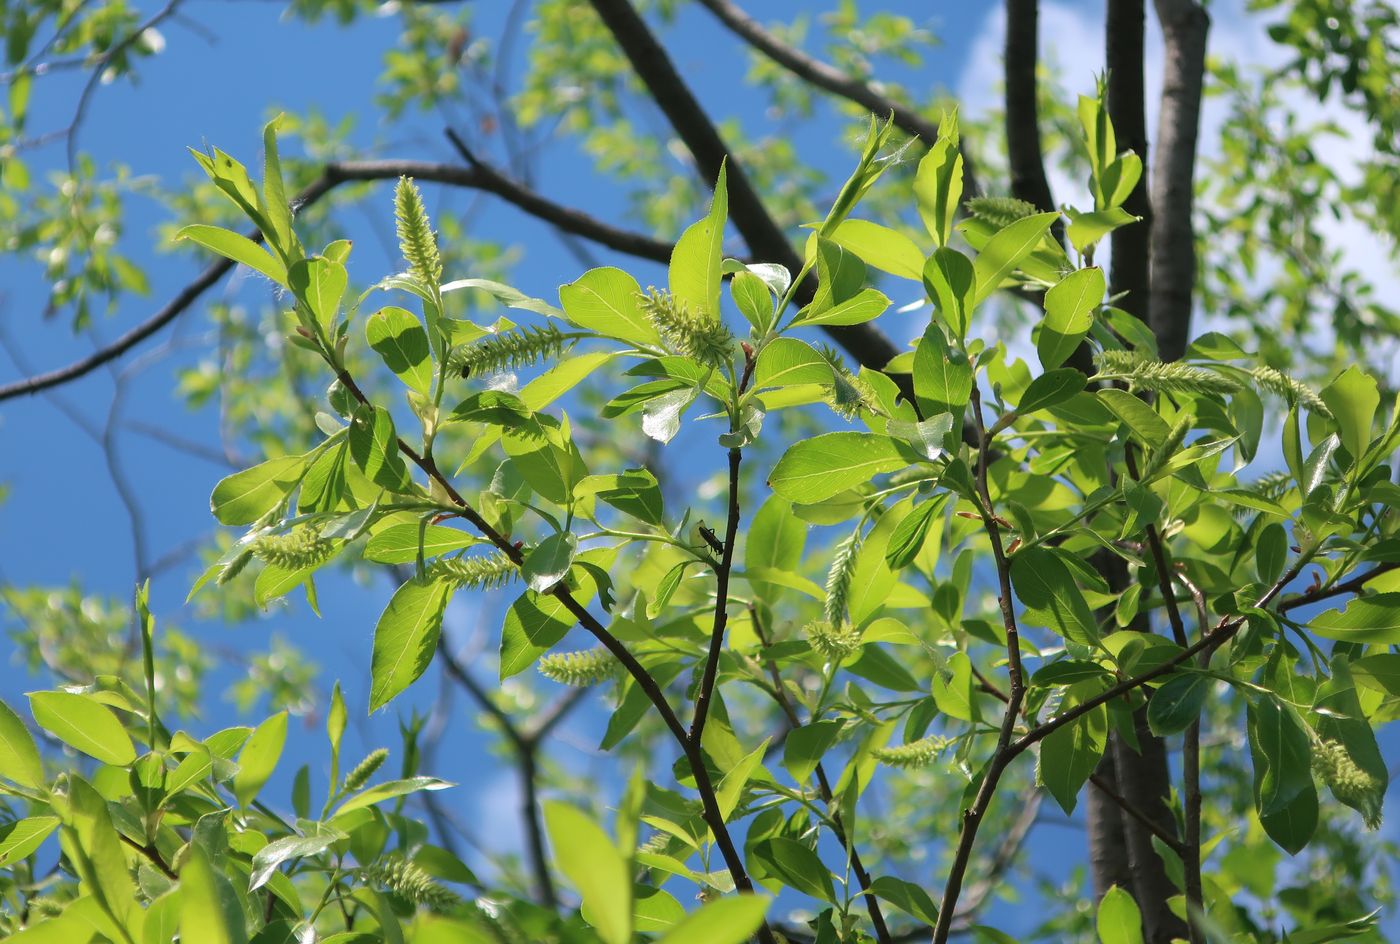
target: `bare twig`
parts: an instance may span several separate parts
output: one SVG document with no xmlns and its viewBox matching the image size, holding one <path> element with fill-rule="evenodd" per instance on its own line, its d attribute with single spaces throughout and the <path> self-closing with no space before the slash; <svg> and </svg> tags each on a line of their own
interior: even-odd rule
<svg viewBox="0 0 1400 944">
<path fill-rule="evenodd" d="M 785 42 L 730 0 L 700 0 L 725 26 L 755 49 L 802 80 L 820 89 L 860 105 L 875 115 L 890 117 L 896 126 L 909 135 L 920 138 L 927 146 L 937 140 L 938 124 L 912 109 L 882 94 L 871 85 Z M 963 143 L 964 197 L 976 196 L 980 192 L 975 176 L 972 159 Z"/>
</svg>

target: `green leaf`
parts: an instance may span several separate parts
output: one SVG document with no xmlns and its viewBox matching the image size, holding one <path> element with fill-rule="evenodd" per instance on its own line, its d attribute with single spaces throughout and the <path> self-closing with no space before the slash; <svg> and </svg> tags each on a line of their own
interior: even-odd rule
<svg viewBox="0 0 1400 944">
<path fill-rule="evenodd" d="M 67 745 L 104 763 L 119 766 L 131 764 L 137 757 L 131 740 L 121 722 L 110 708 L 88 695 L 64 692 L 47 691 L 29 693 L 31 712 L 37 723 Z"/>
<path fill-rule="evenodd" d="M 1170 678 L 1153 693 L 1148 704 L 1147 719 L 1151 732 L 1159 737 L 1164 737 L 1181 732 L 1199 718 L 1207 697 L 1214 686 L 1215 679 L 1202 674 L 1188 673 Z"/>
<path fill-rule="evenodd" d="M 752 848 L 751 855 L 761 863 L 771 875 L 798 892 L 833 904 L 837 901 L 831 874 L 814 851 L 807 846 L 792 839 L 779 836 L 761 841 Z"/>
<path fill-rule="evenodd" d="M 749 271 L 740 271 L 733 276 L 730 286 L 731 295 L 740 311 L 760 335 L 765 334 L 773 322 L 774 314 L 774 297 L 767 284 L 760 277 Z"/>
<path fill-rule="evenodd" d="M 253 241 L 239 234 L 216 226 L 193 224 L 181 228 L 175 235 L 175 240 L 189 240 L 217 254 L 260 273 L 279 285 L 286 287 L 288 279 L 287 273 L 282 263 Z"/>
<path fill-rule="evenodd" d="M 274 508 L 296 487 L 306 466 L 306 458 L 302 456 L 281 456 L 221 479 L 213 491 L 210 502 L 211 511 L 219 522 L 226 525 L 246 525 L 252 523 Z"/>
<path fill-rule="evenodd" d="M 779 337 L 764 346 L 759 353 L 755 367 L 754 380 L 754 389 L 761 389 L 813 383 L 829 385 L 834 382 L 833 372 L 829 362 L 812 346 L 795 338 Z"/>
<path fill-rule="evenodd" d="M 63 850 L 74 861 L 84 890 L 97 899 L 103 911 L 118 928 L 128 928 L 138 909 L 136 890 L 119 835 L 115 828 L 107 801 L 92 785 L 76 774 L 70 774 L 68 786 L 70 815 L 64 826 Z"/>
<path fill-rule="evenodd" d="M 1273 584 L 1282 575 L 1286 563 L 1289 546 L 1287 532 L 1279 522 L 1269 522 L 1260 532 L 1256 542 L 1256 573 L 1261 581 L 1266 584 Z"/>
<path fill-rule="evenodd" d="M 284 257 L 290 257 L 295 244 L 292 227 L 292 212 L 286 196 L 276 135 L 284 115 L 280 114 L 265 124 L 263 132 L 264 146 L 263 201 L 262 208 L 265 212 L 272 232 L 266 234 L 273 245 L 281 248 Z"/>
<path fill-rule="evenodd" d="M 577 539 L 571 532 L 557 532 L 550 535 L 529 551 L 522 564 L 521 571 L 530 589 L 542 594 L 561 581 L 567 574 L 577 551 Z"/>
<path fill-rule="evenodd" d="M 36 850 L 59 825 L 60 821 L 57 817 L 47 816 L 36 816 L 20 819 L 0 826 L 0 868 L 23 859 Z"/>
<path fill-rule="evenodd" d="M 1042 740 L 1037 767 L 1037 782 L 1046 787 L 1067 815 L 1076 807 L 1078 793 L 1101 759 L 1107 743 L 1108 725 L 1107 709 L 1101 705 L 1053 731 Z M 1100 693 L 1101 683 L 1091 680 L 1074 684 L 1068 689 L 1061 703 L 1061 711 L 1067 710 Z"/>
<path fill-rule="evenodd" d="M 926 891 L 919 886 L 893 876 L 882 876 L 871 882 L 871 890 L 878 897 L 895 905 L 908 914 L 930 926 L 937 925 L 937 907 Z"/>
<path fill-rule="evenodd" d="M 1051 551 L 1042 547 L 1027 547 L 1011 558 L 1011 577 L 1016 596 L 1028 608 L 1025 617 L 1031 623 L 1045 626 L 1069 641 L 1085 645 L 1097 645 L 1099 637 L 1096 620 L 1081 590 L 1077 587 L 1067 566 Z"/>
<path fill-rule="evenodd" d="M 951 414 L 955 419 L 954 429 L 960 430 L 962 418 L 968 404 L 973 383 L 973 371 L 965 353 L 958 349 L 949 347 L 940 328 L 931 325 L 924 333 L 915 350 L 913 380 L 916 396 L 923 415 L 930 417 L 943 413 Z"/>
<path fill-rule="evenodd" d="M 233 888 L 226 878 L 214 869 L 204 848 L 197 843 L 190 843 L 188 858 L 180 871 L 181 913 L 180 917 L 181 939 L 202 944 L 246 944 L 247 938 L 243 909 Z"/>
<path fill-rule="evenodd" d="M 464 289 L 480 290 L 488 294 L 501 303 L 513 309 L 529 311 L 548 317 L 559 317 L 564 314 L 560 309 L 540 299 L 529 296 L 509 285 L 493 280 L 478 278 L 469 278 L 450 282 L 441 286 L 440 291 L 444 294 Z"/>
<path fill-rule="evenodd" d="M 756 769 L 761 769 L 761 763 L 770 739 L 765 739 L 761 745 L 738 760 L 726 773 L 716 788 L 715 799 L 722 818 L 727 821 L 738 806 L 744 788 L 752 777 Z"/>
<path fill-rule="evenodd" d="M 1153 409 L 1133 394 L 1117 388 L 1104 388 L 1097 392 L 1100 403 L 1109 408 L 1119 420 L 1128 426 L 1130 430 L 1141 442 L 1155 449 L 1164 443 L 1170 432 L 1170 427 Z"/>
<path fill-rule="evenodd" d="M 742 944 L 753 936 L 763 922 L 769 901 L 769 897 L 751 894 L 741 894 L 711 900 L 689 915 L 661 939 L 657 944 Z"/>
<path fill-rule="evenodd" d="M 417 776 L 409 778 L 385 782 L 368 788 L 353 795 L 344 801 L 334 812 L 337 817 L 355 810 L 369 807 L 384 801 L 422 791 L 436 791 L 456 786 L 453 783 L 430 776 Z"/>
<path fill-rule="evenodd" d="M 888 566 L 896 570 L 906 566 L 914 560 L 922 549 L 933 522 L 944 506 L 944 501 L 930 500 L 915 506 L 896 526 L 890 536 L 885 553 L 885 559 Z"/>
<path fill-rule="evenodd" d="M 876 475 L 902 468 L 909 464 L 896 441 L 887 436 L 867 433 L 842 431 L 824 434 L 798 442 L 787 449 L 772 471 L 769 482 L 775 493 L 797 504 L 811 504 L 825 500 L 845 490 L 867 482 Z"/>
<path fill-rule="evenodd" d="M 268 718 L 255 729 L 244 745 L 238 757 L 239 770 L 234 778 L 233 789 L 240 806 L 247 808 L 256 797 L 271 776 L 281 755 L 286 738 L 287 722 L 287 711 L 282 711 Z"/>
<path fill-rule="evenodd" d="M 1254 771 L 1254 789 L 1256 808 L 1261 818 L 1281 812 L 1306 791 L 1314 789 L 1311 770 L 1311 748 L 1307 732 L 1294 715 L 1272 695 L 1251 702 L 1247 707 L 1248 732 Z"/>
<path fill-rule="evenodd" d="M 370 347 L 378 353 L 392 372 L 409 387 L 426 397 L 430 395 L 433 381 L 433 368 L 427 334 L 418 319 L 405 309 L 390 306 L 381 309 L 370 317 L 366 323 L 366 337 Z"/>
<path fill-rule="evenodd" d="M 1067 360 L 1087 334 L 1093 322 L 1093 313 L 1103 301 L 1106 290 L 1106 283 L 1103 270 L 1097 267 L 1075 270 L 1046 292 L 1044 302 L 1046 314 L 1040 325 L 1036 343 L 1041 363 L 1047 370 L 1058 367 Z"/>
<path fill-rule="evenodd" d="M 558 801 L 550 801 L 543 804 L 544 819 L 557 866 L 572 883 L 581 896 L 585 917 L 606 944 L 630 944 L 632 932 L 632 880 L 625 860 L 606 833 L 585 814 L 572 806 Z"/>
<path fill-rule="evenodd" d="M 41 759 L 34 741 L 23 721 L 5 702 L 0 701 L 0 776 L 20 785 L 37 789 L 44 785 L 44 777 Z"/>
<path fill-rule="evenodd" d="M 384 408 L 362 403 L 355 411 L 349 428 L 348 439 L 351 457 L 367 478 L 379 485 L 394 490 L 405 490 L 409 483 L 407 468 L 399 452 L 397 437 L 391 416 Z"/>
<path fill-rule="evenodd" d="M 592 494 L 613 507 L 642 521 L 659 526 L 664 523 L 663 498 L 658 481 L 652 473 L 645 469 L 632 469 L 615 474 L 590 475 L 581 481 L 574 491 L 575 498 L 580 499 L 588 494 Z"/>
<path fill-rule="evenodd" d="M 287 272 L 288 285 L 296 297 L 304 304 L 327 337 L 332 333 L 341 301 L 347 286 L 347 273 L 344 266 L 323 257 L 313 257 L 295 262 Z"/>
<path fill-rule="evenodd" d="M 1351 455 L 1354 463 L 1359 463 L 1371 440 L 1372 425 L 1379 402 L 1376 380 L 1353 365 L 1345 370 L 1320 392 L 1320 396 L 1331 412 L 1338 428 L 1342 444 Z"/>
<path fill-rule="evenodd" d="M 722 246 L 727 214 L 727 168 L 722 164 L 714 190 L 711 205 L 706 218 L 688 227 L 676 243 L 671 256 L 669 268 L 669 285 L 674 298 L 715 319 L 720 318 L 720 295 L 723 255 Z"/>
<path fill-rule="evenodd" d="M 567 319 L 574 324 L 607 336 L 650 347 L 660 346 L 660 336 L 640 305 L 640 286 L 632 276 L 614 266 L 590 269 L 574 282 L 561 286 L 559 290 L 560 301 Z"/>
<path fill-rule="evenodd" d="M 975 301 L 976 275 L 973 263 L 964 254 L 950 247 L 940 247 L 926 262 L 922 271 L 922 279 L 929 297 L 937 312 L 960 342 L 965 341 Z"/>
<path fill-rule="evenodd" d="M 575 618 L 558 598 L 526 590 L 512 605 L 506 615 L 500 645 L 500 678 L 504 680 L 527 669 L 542 654 L 562 639 L 575 622 Z M 573 592 L 574 599 L 586 604 L 596 592 L 596 582 L 586 568 L 576 569 L 572 578 L 578 581 L 578 587 Z M 611 565 L 611 557 L 602 557 L 597 550 L 589 550 L 578 556 L 581 561 L 596 564 L 605 572 Z"/>
<path fill-rule="evenodd" d="M 320 826 L 317 833 L 305 836 L 289 836 L 269 843 L 256 852 L 252 859 L 248 891 L 254 891 L 266 884 L 280 866 L 291 859 L 319 854 L 338 841 L 347 838 L 345 833 L 333 828 Z"/>
<path fill-rule="evenodd" d="M 887 310 L 890 304 L 889 298 L 874 288 L 865 288 L 854 296 L 824 309 L 817 314 L 800 317 L 794 324 L 806 326 L 813 325 L 841 325 L 846 326 L 864 323 L 877 318 Z"/>
<path fill-rule="evenodd" d="M 843 722 L 832 720 L 820 720 L 791 729 L 784 742 L 783 766 L 798 784 L 803 784 L 812 774 L 826 752 L 835 742 L 843 727 Z"/>
<path fill-rule="evenodd" d="M 371 682 L 369 712 L 374 712 L 388 703 L 422 675 L 430 663 L 438 642 L 443 614 L 452 588 L 444 581 L 415 575 L 397 589 L 376 624 L 372 649 Z"/>
<path fill-rule="evenodd" d="M 1022 395 L 1016 409 L 1017 414 L 1026 415 L 1065 402 L 1085 389 L 1087 378 L 1080 372 L 1072 368 L 1058 368 L 1049 370 L 1032 380 Z"/>
<path fill-rule="evenodd" d="M 1111 887 L 1100 901 L 1097 914 L 1097 929 L 1101 944 L 1143 944 L 1142 919 L 1138 906 L 1130 893 L 1116 885 Z"/>
<path fill-rule="evenodd" d="M 979 304 L 997 290 L 1006 279 L 1010 277 L 1020 263 L 1041 244 L 1051 223 L 1060 216 L 1058 212 L 1044 212 L 1020 219 L 1003 228 L 983 248 L 974 261 L 977 284 L 974 304 Z"/>
<path fill-rule="evenodd" d="M 957 110 L 944 112 L 938 127 L 938 136 L 920 162 L 916 172 L 913 188 L 919 215 L 937 246 L 942 247 L 948 243 L 963 190 L 963 159 L 960 152 Z"/>
<path fill-rule="evenodd" d="M 1393 695 L 1400 695 L 1400 654 L 1392 653 L 1384 653 L 1362 657 L 1350 664 L 1350 672 L 1357 682 L 1374 691 L 1386 692 Z"/>
<path fill-rule="evenodd" d="M 924 255 L 913 241 L 897 231 L 870 221 L 859 219 L 847 219 L 838 225 L 827 238 L 852 252 L 870 266 L 893 275 L 916 281 L 922 278 Z"/>
<path fill-rule="evenodd" d="M 413 563 L 418 559 L 421 539 L 422 557 L 429 559 L 479 544 L 479 540 L 466 532 L 441 525 L 428 525 L 422 528 L 413 522 L 391 525 L 376 533 L 367 542 L 363 554 L 365 559 L 384 564 L 402 564 Z"/>
<path fill-rule="evenodd" d="M 1066 214 L 1070 222 L 1066 230 L 1066 234 L 1075 250 L 1080 253 L 1120 227 L 1139 221 L 1141 219 L 1118 207 L 1109 210 L 1085 212 L 1067 209 Z"/>
<path fill-rule="evenodd" d="M 1315 617 L 1310 624 L 1311 630 L 1318 635 L 1351 643 L 1400 644 L 1400 592 L 1387 592 L 1354 599 L 1342 610 L 1329 610 Z"/>
</svg>

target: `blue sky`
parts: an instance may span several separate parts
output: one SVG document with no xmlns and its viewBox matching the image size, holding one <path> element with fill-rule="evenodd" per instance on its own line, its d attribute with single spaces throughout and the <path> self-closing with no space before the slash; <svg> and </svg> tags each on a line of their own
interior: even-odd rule
<svg viewBox="0 0 1400 944">
<path fill-rule="evenodd" d="M 318 109 L 333 122 L 348 114 L 358 117 L 352 140 L 381 156 L 451 159 L 436 115 L 417 116 L 388 129 L 377 125 L 373 103 L 381 58 L 400 34 L 394 17 L 363 17 L 348 28 L 325 22 L 313 28 L 283 16 L 277 3 L 192 0 L 183 9 L 201 32 L 172 21 L 164 26 L 165 50 L 141 64 L 139 85 L 124 80 L 99 89 L 81 133 L 81 145 L 104 166 L 123 162 L 135 174 L 177 178 L 195 171 L 185 148 L 213 144 L 253 163 L 262 125 L 273 112 Z M 111 483 L 101 451 L 46 397 L 0 403 L 0 478 L 11 490 L 0 508 L 0 578 L 16 585 L 61 585 L 76 579 L 90 592 L 129 597 L 133 579 L 131 525 Z M 180 604 L 197 572 L 193 563 L 161 575 L 152 587 L 155 611 L 213 646 L 264 648 L 275 632 L 308 651 L 320 666 L 322 696 L 340 678 L 353 711 L 347 754 L 397 743 L 396 712 L 430 708 L 438 691 L 435 669 L 385 713 L 365 718 L 370 632 L 391 587 L 325 579 L 318 621 L 299 600 L 245 626 L 193 626 Z M 149 300 L 129 299 L 87 337 L 72 337 L 65 317 L 40 319 L 45 293 L 33 263 L 0 257 L 0 324 L 27 357 L 26 370 L 0 358 L 0 381 L 66 363 L 140 321 L 191 277 L 198 263 L 187 254 L 153 256 L 149 249 L 155 227 L 171 222 L 158 206 L 133 199 L 123 246 L 152 274 Z M 145 537 L 154 558 L 209 530 L 208 494 L 226 470 L 127 430 L 118 446 L 121 465 L 142 502 Z M 989 106 L 999 77 L 1000 5 L 897 2 L 886 5 L 927 22 L 943 40 L 919 75 L 899 75 L 917 88 L 957 90 L 970 110 Z M 665 38 L 674 58 L 715 114 L 737 117 L 754 136 L 770 121 L 742 83 L 747 56 L 703 11 L 689 7 Z M 175 328 L 116 366 L 124 370 L 174 336 L 185 346 L 142 371 L 128 389 L 125 414 L 196 442 L 217 446 L 212 411 L 188 412 L 172 393 L 174 372 L 207 353 L 207 320 L 197 304 Z M 517 845 L 513 776 L 482 760 L 486 741 L 476 734 L 455 738 L 434 772 L 463 784 L 450 798 L 494 845 Z M 529 264 L 518 267 L 515 283 L 525 292 L 548 298 L 581 268 L 544 226 L 492 200 L 474 219 L 474 233 L 524 247 Z M 1061 79 L 1074 92 L 1089 90 L 1101 62 L 1097 4 L 1047 4 L 1043 37 L 1070 69 Z M 569 141 L 558 141 L 542 155 L 537 189 L 618 223 L 618 187 L 598 180 Z M 1218 47 L 1247 60 L 1269 54 L 1257 24 L 1248 29 L 1235 4 L 1215 4 Z M 34 113 L 44 127 L 66 124 L 77 87 L 70 76 L 56 76 L 36 84 Z M 111 376 L 101 371 L 60 391 L 58 398 L 101 425 L 113 391 Z M 586 713 L 563 728 L 563 757 L 581 770 L 603 770 L 592 756 L 598 712 Z M 478 633 L 486 655 L 495 653 L 494 613 L 475 599 L 455 603 L 451 625 Z M 819 167 L 839 182 L 849 158 L 814 127 L 797 142 Z M 362 279 L 390 269 L 375 238 L 358 238 L 354 264 Z M 304 728 L 296 724 L 289 752 L 324 758 L 319 714 Z M 494 36 L 507 4 L 476 3 L 478 34 Z M 659 267 L 599 252 L 598 260 L 624 265 L 646 284 L 664 277 Z M 1053 851 L 1063 863 L 1063 832 L 1048 825 L 1038 831 L 1037 851 Z M 0 693 L 11 703 L 32 684 L 15 672 L 0 681 Z M 760 4 L 764 17 L 781 18 L 810 5 L 789 0 Z M 1004 908 L 991 922 L 1013 931 L 1035 918 Z M 61 146 L 36 157 L 33 169 L 62 166 Z M 387 220 L 391 193 L 384 185 L 371 204 Z M 358 214 L 343 214 L 354 238 L 368 234 Z M 1061 201 L 1078 197 L 1075 182 L 1055 181 Z M 207 717 L 222 718 L 230 709 L 211 697 Z M 466 725 L 466 697 L 457 695 L 457 725 Z"/>
</svg>

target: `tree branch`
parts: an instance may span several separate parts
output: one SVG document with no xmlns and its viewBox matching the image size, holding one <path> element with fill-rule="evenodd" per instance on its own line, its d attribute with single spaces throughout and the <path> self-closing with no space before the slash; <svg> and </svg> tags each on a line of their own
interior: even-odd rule
<svg viewBox="0 0 1400 944">
<path fill-rule="evenodd" d="M 682 750 L 691 769 L 701 801 L 703 817 L 713 835 L 736 887 L 750 893 L 753 887 L 718 805 L 715 788 L 709 776 L 699 745 L 691 742 L 684 727 L 655 679 L 618 638 L 608 631 L 587 608 L 574 597 L 564 582 L 560 581 L 545 593 L 560 602 L 576 621 L 616 657 L 646 696 Z M 401 437 L 396 437 L 397 446 L 420 470 L 439 486 L 464 519 L 519 568 L 524 562 L 522 551 L 480 515 L 438 468 L 430 452 L 421 454 Z M 348 372 L 340 368 L 336 377 L 359 403 L 371 403 Z M 764 944 L 777 944 L 765 919 L 757 935 Z"/>
<path fill-rule="evenodd" d="M 610 31 L 655 101 L 696 160 L 696 169 L 708 186 L 715 181 L 726 158 L 730 218 L 756 259 L 783 265 L 794 275 L 802 269 L 802 259 L 764 206 L 741 164 L 737 161 L 655 37 L 628 0 L 588 0 Z M 827 326 L 828 334 L 860 364 L 881 371 L 900 351 L 879 330 L 867 325 L 843 327 Z M 798 304 L 805 304 L 813 298 L 815 280 L 809 278 L 797 289 Z"/>
<path fill-rule="evenodd" d="M 977 831 L 992 801 L 1001 775 L 1015 756 L 1012 737 L 1025 693 L 1018 629 L 1013 608 L 1010 574 L 988 488 L 989 438 L 983 421 L 980 391 L 974 382 L 971 391 L 971 411 L 978 440 L 977 488 L 982 520 L 993 551 L 999 586 L 999 604 L 1005 632 L 1009 678 L 1008 696 L 995 750 L 987 766 L 972 806 L 964 811 L 958 844 L 946 882 L 933 937 L 933 944 L 946 944 Z"/>
<path fill-rule="evenodd" d="M 728 513 L 720 564 L 716 571 L 716 599 L 709 650 L 698 692 L 689 738 L 694 746 L 700 746 L 710 704 L 715 686 L 728 612 L 728 588 L 740 517 L 739 494 L 739 473 L 742 451 L 738 448 L 730 448 L 728 452 Z"/>
<path fill-rule="evenodd" d="M 1143 76 L 1145 0 L 1108 0 L 1106 24 L 1107 106 L 1114 128 L 1119 150 L 1132 150 L 1142 159 L 1146 178 L 1149 158 L 1146 130 L 1144 80 Z M 1147 182 L 1140 181 L 1122 205 L 1126 211 L 1142 218 L 1141 222 L 1117 229 L 1111 236 L 1112 254 L 1109 295 L 1128 293 L 1119 306 L 1146 322 L 1148 318 L 1149 294 L 1149 244 L 1152 225 L 1152 208 L 1148 198 Z"/>
<path fill-rule="evenodd" d="M 1044 165 L 1044 154 L 1038 122 L 1038 0 L 1006 0 L 1006 30 L 1004 44 L 1005 124 L 1012 196 L 1030 203 L 1043 212 L 1056 209 Z M 1056 239 L 1064 244 L 1063 218 L 1057 218 L 1052 227 Z"/>
<path fill-rule="evenodd" d="M 843 72 L 830 64 L 790 45 L 768 30 L 731 0 L 700 0 L 725 26 L 755 49 L 802 80 L 822 90 L 855 103 L 880 116 L 890 116 L 896 127 L 930 145 L 937 139 L 938 125 L 915 110 L 881 94 L 867 82 Z M 972 160 L 964 144 L 960 149 L 963 157 L 963 197 L 969 198 L 980 194 Z"/>
<path fill-rule="evenodd" d="M 1192 222 L 1195 166 L 1209 17 L 1202 5 L 1194 0 L 1155 0 L 1155 8 L 1164 33 L 1165 61 L 1157 146 L 1152 175 L 1152 203 L 1158 212 L 1151 229 L 1151 282 L 1150 321 L 1163 360 L 1177 360 L 1183 353 L 1188 342 L 1196 266 L 1196 257 Z"/>
</svg>

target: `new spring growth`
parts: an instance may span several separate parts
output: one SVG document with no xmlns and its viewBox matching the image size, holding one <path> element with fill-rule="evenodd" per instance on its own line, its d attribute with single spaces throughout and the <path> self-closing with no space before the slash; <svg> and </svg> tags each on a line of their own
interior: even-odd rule
<svg viewBox="0 0 1400 944">
<path fill-rule="evenodd" d="M 395 207 L 396 229 L 402 255 L 409 265 L 409 273 L 424 287 L 436 290 L 441 279 L 442 265 L 438 248 L 420 192 L 410 178 L 400 177 L 395 192 Z"/>
<path fill-rule="evenodd" d="M 541 657 L 538 663 L 538 670 L 544 677 L 561 684 L 579 687 L 593 686 L 613 678 L 619 665 L 613 655 L 606 648 L 597 647 L 587 650 L 570 652 L 550 653 Z"/>
<path fill-rule="evenodd" d="M 735 344 L 733 335 L 718 317 L 702 312 L 692 311 L 685 302 L 674 298 L 670 293 L 649 288 L 646 293 L 639 296 L 642 309 L 654 325 L 669 349 L 708 367 L 720 368 L 728 364 L 733 357 Z"/>
<path fill-rule="evenodd" d="M 1122 380 L 1128 383 L 1130 390 L 1213 394 L 1236 392 L 1242 386 L 1232 378 L 1208 369 L 1179 362 L 1165 362 L 1148 357 L 1138 352 L 1117 350 L 1104 350 L 1094 356 L 1095 365 L 1099 372 L 1092 380 Z"/>
<path fill-rule="evenodd" d="M 936 736 L 930 736 L 916 741 L 893 747 L 876 748 L 871 754 L 881 763 L 891 767 L 908 769 L 926 767 L 935 761 L 939 754 L 953 743 L 952 739 Z"/>
<path fill-rule="evenodd" d="M 538 362 L 558 359 L 572 347 L 574 340 L 562 332 L 552 323 L 541 327 L 530 326 L 508 330 L 486 339 L 456 348 L 449 356 L 449 368 L 464 377 L 494 373 L 525 368 Z"/>
<path fill-rule="evenodd" d="M 285 534 L 273 534 L 263 535 L 250 542 L 249 549 L 252 555 L 262 561 L 290 570 L 296 570 L 318 566 L 333 556 L 336 547 L 335 542 L 321 537 L 318 529 L 310 526 L 300 526 Z"/>
<path fill-rule="evenodd" d="M 343 784 L 343 790 L 348 793 L 356 791 L 364 787 L 375 772 L 381 767 L 388 757 L 389 751 L 384 748 L 378 748 L 370 753 L 346 775 Z"/>
<path fill-rule="evenodd" d="M 1340 741 L 1323 739 L 1314 743 L 1312 758 L 1314 767 L 1339 801 L 1361 813 L 1366 826 L 1373 831 L 1380 827 L 1382 802 L 1385 782 L 1361 768 Z"/>
<path fill-rule="evenodd" d="M 411 903 L 424 905 L 433 911 L 448 911 L 461 903 L 461 897 L 435 880 L 423 868 L 394 853 L 360 870 L 362 880 L 367 884 L 378 886 Z"/>
<path fill-rule="evenodd" d="M 502 552 L 494 552 L 488 555 L 441 558 L 433 562 L 429 570 L 430 576 L 450 582 L 456 589 L 494 589 L 504 585 L 517 575 L 518 567 Z"/>
<path fill-rule="evenodd" d="M 846 623 L 835 624 L 826 620 L 814 620 L 805 625 L 804 632 L 810 645 L 830 663 L 838 663 L 856 651 L 860 644 L 861 634 L 853 627 Z"/>
</svg>

